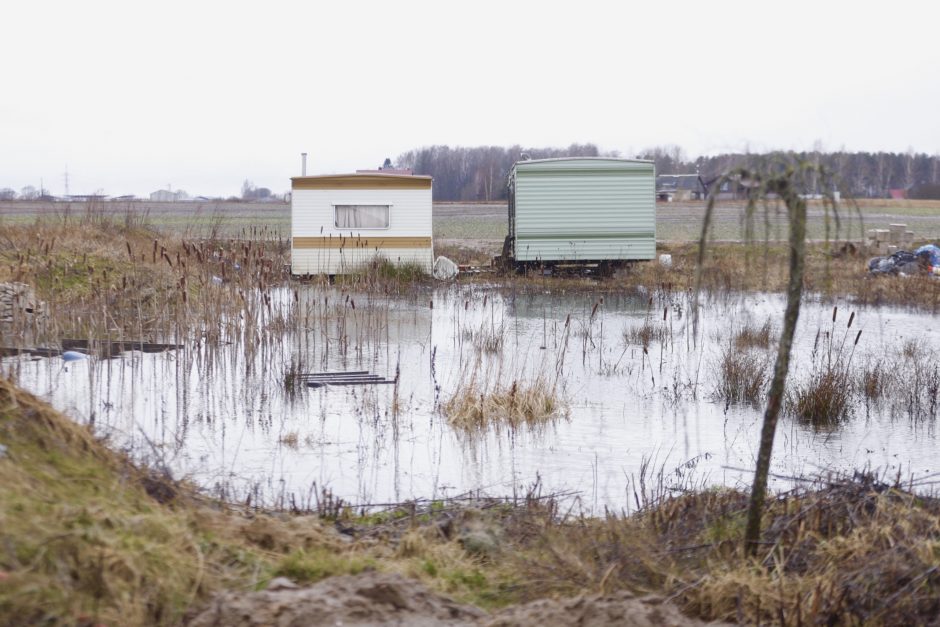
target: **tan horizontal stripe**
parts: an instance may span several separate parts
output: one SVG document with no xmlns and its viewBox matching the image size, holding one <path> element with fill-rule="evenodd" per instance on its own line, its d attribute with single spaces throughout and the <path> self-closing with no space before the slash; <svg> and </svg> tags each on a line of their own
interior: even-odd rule
<svg viewBox="0 0 940 627">
<path fill-rule="evenodd" d="M 351 176 L 298 177 L 292 178 L 292 189 L 299 190 L 339 189 L 432 189 L 432 179 L 427 177 L 364 175 Z"/>
<path fill-rule="evenodd" d="M 293 237 L 293 249 L 407 249 L 430 248 L 432 244 L 432 237 L 391 237 L 375 236 L 345 237 L 336 236 L 332 237 Z"/>
</svg>

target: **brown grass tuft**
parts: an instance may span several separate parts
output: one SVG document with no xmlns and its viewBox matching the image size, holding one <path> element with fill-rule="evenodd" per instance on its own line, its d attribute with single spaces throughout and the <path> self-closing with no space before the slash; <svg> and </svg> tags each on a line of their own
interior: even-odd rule
<svg viewBox="0 0 940 627">
<path fill-rule="evenodd" d="M 535 427 L 567 414 L 567 405 L 561 397 L 557 385 L 540 375 L 530 382 L 514 380 L 508 385 L 498 382 L 489 385 L 483 384 L 475 377 L 468 383 L 459 387 L 450 398 L 442 404 L 442 411 L 452 425 L 461 429 L 473 432 L 506 425 L 513 429 L 523 426 Z"/>
<path fill-rule="evenodd" d="M 768 379 L 768 369 L 769 365 L 767 357 L 753 352 L 742 351 L 734 346 L 729 346 L 724 349 L 719 366 L 719 381 L 716 393 L 717 398 L 727 403 L 748 403 L 756 406 L 761 402 Z"/>
<path fill-rule="evenodd" d="M 771 347 L 776 341 L 776 337 L 773 330 L 773 326 L 768 318 L 760 327 L 747 323 L 735 334 L 733 341 L 735 347 L 739 349 L 756 348 L 766 349 Z"/>
</svg>

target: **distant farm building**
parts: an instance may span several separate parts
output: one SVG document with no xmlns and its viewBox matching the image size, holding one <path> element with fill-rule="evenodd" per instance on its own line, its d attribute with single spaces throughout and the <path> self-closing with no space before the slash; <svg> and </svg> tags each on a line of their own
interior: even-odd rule
<svg viewBox="0 0 940 627">
<path fill-rule="evenodd" d="M 365 268 L 374 261 L 383 259 L 395 264 L 414 264 L 430 274 L 433 261 L 432 234 L 432 177 L 394 174 L 382 171 L 320 176 L 304 176 L 292 178 L 291 205 L 292 273 L 296 275 L 326 274 L 331 275 L 352 273 Z"/>
<path fill-rule="evenodd" d="M 517 265 L 563 265 L 567 263 L 615 265 L 622 260 L 654 259 L 656 239 L 655 177 L 653 161 L 592 157 L 527 160 L 518 162 L 512 167 L 509 177 L 509 233 L 504 246 L 503 256 Z"/>
<path fill-rule="evenodd" d="M 669 174 L 667 175 L 658 175 L 656 181 L 656 196 L 659 201 L 676 201 L 703 200 L 707 195 L 706 187 L 699 174 Z"/>
<path fill-rule="evenodd" d="M 98 202 L 106 200 L 109 196 L 101 194 L 72 194 L 64 197 L 64 200 L 71 202 Z"/>
<path fill-rule="evenodd" d="M 160 202 L 169 202 L 184 201 L 189 199 L 189 195 L 183 190 L 179 190 L 173 191 L 169 189 L 164 190 L 158 190 L 150 194 L 149 197 L 151 201 Z"/>
</svg>

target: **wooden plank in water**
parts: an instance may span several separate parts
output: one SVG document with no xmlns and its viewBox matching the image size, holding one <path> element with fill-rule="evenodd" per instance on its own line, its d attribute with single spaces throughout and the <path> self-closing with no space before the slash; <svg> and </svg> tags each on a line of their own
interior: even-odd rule
<svg viewBox="0 0 940 627">
<path fill-rule="evenodd" d="M 347 380 L 338 379 L 334 380 L 312 381 L 307 382 L 308 387 L 315 388 L 327 386 L 375 385 L 380 384 L 394 384 L 395 380 L 379 379 L 374 379 L 364 380 L 360 379 L 352 380 Z"/>
<path fill-rule="evenodd" d="M 368 375 L 369 371 L 341 371 L 337 372 L 306 373 L 300 375 L 300 378 L 304 379 L 317 378 L 340 377 L 364 375 Z"/>
<path fill-rule="evenodd" d="M 182 344 L 158 343 L 128 340 L 74 339 L 61 339 L 63 350 L 94 350 L 105 355 L 112 355 L 123 352 L 135 350 L 147 353 L 154 353 L 185 348 Z"/>
<path fill-rule="evenodd" d="M 61 355 L 63 351 L 59 349 L 38 347 L 34 348 L 6 347 L 0 347 L 0 356 L 6 356 L 27 355 L 43 357 L 53 357 Z"/>
<path fill-rule="evenodd" d="M 332 372 L 310 373 L 301 375 L 301 378 L 306 381 L 308 387 L 316 388 L 323 387 L 327 385 L 334 386 L 389 384 L 395 384 L 395 380 L 386 379 L 376 374 L 372 374 L 367 371 L 347 371 L 343 372 Z"/>
</svg>

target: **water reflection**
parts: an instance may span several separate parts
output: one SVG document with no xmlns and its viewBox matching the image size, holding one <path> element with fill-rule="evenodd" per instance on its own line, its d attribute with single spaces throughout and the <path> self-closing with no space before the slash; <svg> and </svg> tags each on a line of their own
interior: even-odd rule
<svg viewBox="0 0 940 627">
<path fill-rule="evenodd" d="M 315 490 L 327 485 L 336 495 L 355 503 L 379 503 L 453 495 L 475 489 L 495 495 L 516 495 L 539 476 L 546 491 L 577 491 L 588 509 L 633 507 L 642 465 L 665 470 L 664 482 L 747 485 L 756 450 L 762 408 L 716 401 L 717 374 L 722 352 L 742 324 L 781 320 L 784 303 L 775 296 L 760 295 L 710 300 L 703 308 L 699 336 L 694 338 L 685 294 L 514 293 L 478 287 L 442 289 L 400 298 L 307 286 L 278 295 L 293 306 L 293 325 L 264 339 L 239 337 L 217 347 L 187 342 L 187 350 L 159 354 L 125 353 L 119 359 L 75 361 L 66 367 L 58 359 L 5 360 L 5 367 L 26 387 L 144 459 L 164 464 L 206 486 L 224 489 L 227 496 L 271 503 L 309 502 Z M 922 475 L 936 469 L 932 461 L 937 442 L 932 417 L 907 415 L 895 405 L 858 403 L 840 429 L 824 431 L 790 418 L 781 421 L 772 471 L 781 477 L 868 466 Z M 452 428 L 438 408 L 469 377 L 526 381 L 542 373 L 552 376 L 571 413 L 536 430 L 494 430 L 473 434 Z M 853 327 L 864 330 L 853 364 L 874 363 L 911 341 L 931 352 L 939 345 L 933 317 L 891 309 L 859 309 Z M 398 385 L 333 387 L 289 393 L 283 382 L 291 364 L 306 371 L 364 370 L 398 380 Z M 832 324 L 832 305 L 807 304 L 801 317 L 791 381 L 808 376 L 813 346 L 820 334 L 844 324 L 851 306 L 840 304 L 841 316 Z"/>
</svg>

